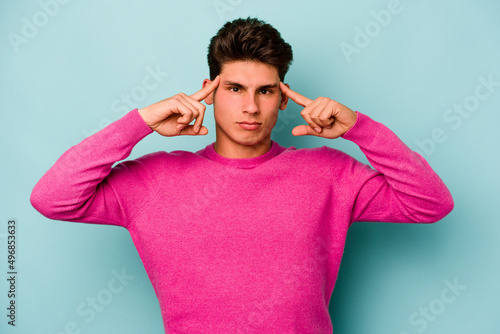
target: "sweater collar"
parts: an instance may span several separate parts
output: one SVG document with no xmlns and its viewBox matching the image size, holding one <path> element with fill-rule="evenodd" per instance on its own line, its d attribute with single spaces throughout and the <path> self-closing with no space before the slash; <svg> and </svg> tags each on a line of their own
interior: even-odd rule
<svg viewBox="0 0 500 334">
<path fill-rule="evenodd" d="M 230 158 L 224 157 L 218 154 L 214 147 L 215 142 L 208 145 L 203 149 L 196 152 L 198 154 L 213 161 L 226 165 L 238 168 L 254 168 L 278 155 L 286 149 L 286 148 L 280 145 L 276 141 L 271 140 L 271 148 L 267 152 L 262 155 L 256 157 L 248 158 Z"/>
</svg>

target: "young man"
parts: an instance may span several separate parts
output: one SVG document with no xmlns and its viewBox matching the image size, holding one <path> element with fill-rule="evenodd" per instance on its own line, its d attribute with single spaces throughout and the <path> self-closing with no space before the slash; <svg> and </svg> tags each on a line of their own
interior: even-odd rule
<svg viewBox="0 0 500 334">
<path fill-rule="evenodd" d="M 118 225 L 128 229 L 159 299 L 166 333 L 333 333 L 328 306 L 338 273 L 348 228 L 355 221 L 430 223 L 440 220 L 453 209 L 453 200 L 447 188 L 422 157 L 408 148 L 387 127 L 329 98 L 322 97 L 311 100 L 290 89 L 283 81 L 292 59 L 292 50 L 273 27 L 259 20 L 248 18 L 226 23 L 210 42 L 208 57 L 210 80 L 206 79 L 201 90 L 191 95 L 179 94 L 141 109 L 134 109 L 117 121 L 68 150 L 42 178 L 34 188 L 31 198 L 34 207 L 48 218 L 68 221 Z M 289 98 L 305 108 L 300 112 L 307 124 L 293 128 L 292 135 L 314 135 L 333 139 L 341 136 L 356 143 L 366 155 L 374 169 L 331 147 L 307 148 L 283 147 L 271 139 L 271 131 L 276 123 L 279 111 L 286 108 Z M 181 135 L 206 135 L 208 130 L 203 124 L 206 109 L 201 100 L 213 105 L 216 125 L 216 141 L 195 153 L 184 151 L 158 152 L 112 166 L 116 162 L 127 158 L 135 144 L 154 131 L 166 137 Z"/>
</svg>

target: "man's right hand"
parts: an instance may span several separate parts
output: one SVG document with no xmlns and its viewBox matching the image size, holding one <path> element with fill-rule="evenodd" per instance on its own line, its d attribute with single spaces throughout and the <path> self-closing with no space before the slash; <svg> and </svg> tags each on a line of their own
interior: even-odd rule
<svg viewBox="0 0 500 334">
<path fill-rule="evenodd" d="M 137 110 L 146 123 L 153 130 L 164 136 L 193 135 L 207 135 L 208 129 L 202 125 L 203 120 L 206 107 L 200 102 L 214 92 L 220 81 L 219 75 L 212 82 L 197 92 L 189 96 L 183 93 L 177 94 L 171 97 L 153 104 L 147 107 Z M 196 120 L 193 126 L 188 124 L 194 119 Z"/>
</svg>

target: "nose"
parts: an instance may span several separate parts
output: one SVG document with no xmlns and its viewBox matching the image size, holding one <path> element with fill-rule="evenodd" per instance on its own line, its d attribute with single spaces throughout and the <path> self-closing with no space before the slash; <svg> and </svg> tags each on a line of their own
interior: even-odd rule
<svg viewBox="0 0 500 334">
<path fill-rule="evenodd" d="M 256 100 L 256 95 L 253 93 L 246 93 L 243 99 L 243 102 L 242 109 L 244 113 L 255 114 L 259 112 L 259 107 Z"/>
</svg>

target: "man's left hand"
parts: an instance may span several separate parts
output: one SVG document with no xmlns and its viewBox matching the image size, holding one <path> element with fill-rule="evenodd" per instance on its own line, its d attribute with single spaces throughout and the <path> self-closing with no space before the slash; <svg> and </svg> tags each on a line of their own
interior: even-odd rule
<svg viewBox="0 0 500 334">
<path fill-rule="evenodd" d="M 312 100 L 292 90 L 280 81 L 280 88 L 282 92 L 292 100 L 305 108 L 301 111 L 301 115 L 309 125 L 299 125 L 292 130 L 292 134 L 296 136 L 309 135 L 313 135 L 325 138 L 334 139 L 339 137 L 346 133 L 355 123 L 357 118 L 357 114 L 347 107 L 338 102 L 326 97 L 322 97 Z"/>
</svg>

